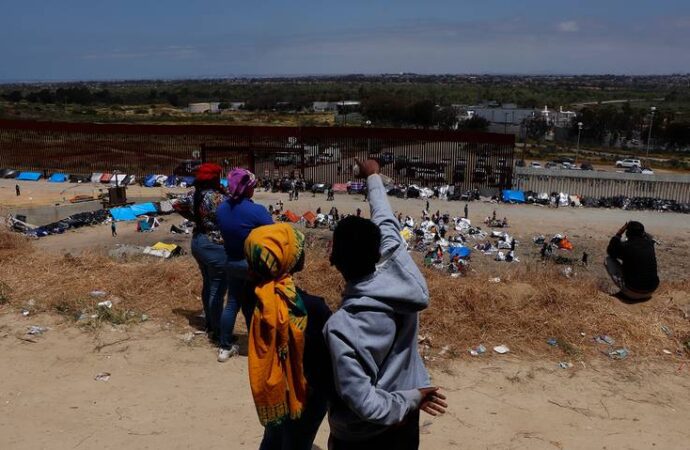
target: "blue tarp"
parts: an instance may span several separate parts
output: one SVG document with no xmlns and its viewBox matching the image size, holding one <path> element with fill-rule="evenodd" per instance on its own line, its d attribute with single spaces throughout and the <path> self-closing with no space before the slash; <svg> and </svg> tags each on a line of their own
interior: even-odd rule
<svg viewBox="0 0 690 450">
<path fill-rule="evenodd" d="M 456 247 L 450 247 L 448 251 L 450 258 L 451 259 L 456 256 L 460 257 L 461 258 L 465 258 L 469 256 L 472 250 L 468 247 L 460 246 Z"/>
<path fill-rule="evenodd" d="M 190 176 L 179 177 L 188 187 L 190 187 L 194 184 L 195 178 L 196 177 Z M 225 181 L 226 181 L 227 184 L 227 178 Z"/>
<path fill-rule="evenodd" d="M 503 202 L 524 203 L 525 201 L 524 191 L 511 190 L 503 190 Z"/>
<path fill-rule="evenodd" d="M 27 181 L 37 181 L 42 177 L 41 173 L 37 172 L 21 172 L 17 178 L 16 179 L 16 180 Z"/>
<path fill-rule="evenodd" d="M 221 185 L 226 188 L 228 187 L 228 182 L 226 178 L 223 178 L 219 181 L 221 181 Z"/>
<path fill-rule="evenodd" d="M 176 176 L 174 175 L 172 175 L 168 177 L 165 183 L 166 186 L 168 187 L 172 187 L 176 186 L 177 182 L 178 181 Z"/>
<path fill-rule="evenodd" d="M 147 203 L 135 204 L 129 207 L 136 216 L 152 213 L 157 213 L 157 210 L 154 204 L 150 202 Z"/>
<path fill-rule="evenodd" d="M 50 182 L 65 182 L 69 179 L 67 174 L 59 173 L 54 173 L 49 177 L 47 181 Z"/>
<path fill-rule="evenodd" d="M 156 183 L 156 181 L 157 175 L 149 175 L 145 177 L 144 182 L 144 186 L 149 187 L 154 187 Z"/>
<path fill-rule="evenodd" d="M 110 210 L 110 213 L 115 221 L 127 221 L 136 220 L 136 216 L 130 207 L 121 207 L 119 208 L 114 208 Z"/>
</svg>

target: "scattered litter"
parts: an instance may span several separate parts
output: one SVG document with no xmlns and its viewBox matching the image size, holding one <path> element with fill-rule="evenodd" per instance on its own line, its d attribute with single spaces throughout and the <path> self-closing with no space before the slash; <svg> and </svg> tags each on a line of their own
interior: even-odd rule
<svg viewBox="0 0 690 450">
<path fill-rule="evenodd" d="M 550 346 L 557 346 L 558 344 L 558 340 L 555 338 L 550 338 L 547 340 L 547 344 Z"/>
<path fill-rule="evenodd" d="M 27 317 L 25 316 L 29 316 L 30 312 L 28 309 L 23 308 L 21 311 L 22 316 Z"/>
<path fill-rule="evenodd" d="M 96 381 L 100 381 L 107 382 L 110 378 L 111 374 L 107 372 L 103 372 L 96 375 L 95 378 Z"/>
<path fill-rule="evenodd" d="M 474 348 L 475 349 L 470 349 L 469 352 L 472 356 L 478 356 L 486 352 L 486 348 L 481 343 L 480 345 Z"/>
<path fill-rule="evenodd" d="M 439 356 L 443 356 L 449 352 L 451 348 L 450 345 L 444 345 L 439 353 Z"/>
<path fill-rule="evenodd" d="M 449 276 L 451 276 L 451 278 L 457 278 L 461 276 L 461 273 L 453 273 Z"/>
<path fill-rule="evenodd" d="M 78 318 L 77 320 L 80 321 L 85 321 L 89 319 L 90 318 L 88 314 L 84 313 L 81 313 Z"/>
<path fill-rule="evenodd" d="M 497 353 L 502 354 L 505 354 L 509 352 L 511 350 L 505 345 L 498 345 L 500 346 L 496 346 L 492 349 Z"/>
<path fill-rule="evenodd" d="M 108 294 L 104 291 L 100 290 L 95 290 L 90 292 L 90 296 L 97 298 L 99 297 L 103 297 Z"/>
<path fill-rule="evenodd" d="M 184 342 L 187 343 L 191 343 L 193 340 L 195 336 L 195 333 L 191 332 L 187 332 L 181 337 Z"/>
<path fill-rule="evenodd" d="M 663 349 L 663 353 L 668 354 L 666 355 L 670 355 L 674 354 L 669 350 L 667 349 Z"/>
<path fill-rule="evenodd" d="M 100 308 L 104 308 L 111 309 L 113 305 L 112 301 L 108 300 L 105 301 L 101 302 L 100 302 L 96 305 Z"/>
<path fill-rule="evenodd" d="M 559 365 L 560 368 L 564 369 L 568 369 L 573 367 L 573 364 L 570 362 L 560 362 Z"/>
<path fill-rule="evenodd" d="M 661 331 L 662 331 L 669 337 L 673 337 L 673 333 L 671 329 L 667 326 L 666 325 L 662 325 L 661 327 Z"/>
<path fill-rule="evenodd" d="M 615 344 L 615 340 L 609 336 L 607 335 L 599 335 L 601 336 L 597 336 L 594 338 L 596 343 L 601 344 L 607 344 L 611 346 Z"/>
<path fill-rule="evenodd" d="M 608 356 L 613 359 L 620 360 L 622 360 L 628 357 L 629 353 L 629 351 L 625 348 L 619 348 L 619 349 L 609 352 L 608 351 Z"/>
<path fill-rule="evenodd" d="M 494 283 L 500 283 L 501 281 L 502 280 L 498 277 L 493 277 L 495 278 L 489 278 L 489 280 L 487 281 Z"/>
<path fill-rule="evenodd" d="M 150 317 L 146 314 L 142 314 L 141 317 L 141 321 L 144 322 L 148 320 L 149 318 Z"/>
<path fill-rule="evenodd" d="M 572 278 L 574 274 L 573 269 L 571 266 L 567 266 L 563 268 L 562 274 L 567 278 Z"/>
<path fill-rule="evenodd" d="M 580 335 L 583 337 L 587 336 L 586 335 L 586 333 L 584 332 L 580 332 Z"/>
<path fill-rule="evenodd" d="M 48 330 L 47 328 L 38 326 L 29 326 L 28 329 L 27 334 L 36 336 L 41 335 L 46 331 Z"/>
</svg>

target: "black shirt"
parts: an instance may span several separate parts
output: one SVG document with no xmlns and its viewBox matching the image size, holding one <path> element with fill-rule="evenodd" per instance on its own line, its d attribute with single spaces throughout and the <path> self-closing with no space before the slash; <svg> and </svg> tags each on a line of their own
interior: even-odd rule
<svg viewBox="0 0 690 450">
<path fill-rule="evenodd" d="M 331 317 L 331 311 L 325 302 L 323 298 L 310 295 L 300 289 L 297 290 L 303 301 L 307 312 L 307 324 L 305 332 L 305 346 L 303 359 L 304 367 L 304 374 L 310 388 L 321 392 L 325 395 L 330 395 L 333 388 L 331 361 L 322 331 L 326 322 Z"/>
<path fill-rule="evenodd" d="M 654 291 L 659 286 L 659 280 L 657 272 L 657 264 L 654 247 L 654 242 L 647 236 L 629 238 L 627 241 L 623 242 L 620 236 L 612 236 L 606 252 L 612 257 L 622 261 L 624 282 L 626 287 L 637 292 L 645 293 Z"/>
</svg>

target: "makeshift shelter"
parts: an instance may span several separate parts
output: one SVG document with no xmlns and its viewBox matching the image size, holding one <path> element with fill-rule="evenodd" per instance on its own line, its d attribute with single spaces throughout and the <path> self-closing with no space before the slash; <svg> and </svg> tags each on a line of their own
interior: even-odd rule
<svg viewBox="0 0 690 450">
<path fill-rule="evenodd" d="M 132 211 L 130 207 L 122 207 L 118 208 L 114 208 L 110 209 L 110 213 L 115 221 L 129 221 L 136 220 L 136 215 Z"/>
<path fill-rule="evenodd" d="M 158 211 L 154 204 L 151 201 L 146 203 L 134 204 L 129 207 L 136 216 L 153 213 L 157 213 Z"/>
<path fill-rule="evenodd" d="M 158 242 L 152 246 L 146 247 L 142 253 L 163 258 L 168 258 L 181 255 L 183 252 L 181 247 L 175 244 L 167 244 L 162 242 Z"/>
<path fill-rule="evenodd" d="M 302 218 L 311 225 L 313 225 L 316 219 L 316 214 L 310 211 L 308 211 L 302 215 Z"/>
<path fill-rule="evenodd" d="M 108 172 L 104 173 L 103 173 L 100 179 L 100 182 L 103 183 L 109 183 L 113 176 L 111 173 L 106 173 Z"/>
<path fill-rule="evenodd" d="M 523 191 L 515 190 L 503 190 L 502 194 L 502 198 L 503 202 L 516 203 L 525 203 L 525 196 Z"/>
<path fill-rule="evenodd" d="M 92 173 L 90 181 L 93 183 L 100 183 L 100 180 L 103 175 L 103 173 Z"/>
<path fill-rule="evenodd" d="M 58 183 L 67 182 L 68 178 L 69 178 L 68 175 L 61 173 L 54 173 L 49 177 L 47 181 L 50 182 Z"/>
<path fill-rule="evenodd" d="M 146 187 L 154 187 L 156 183 L 156 181 L 157 175 L 148 175 L 144 178 L 143 185 Z"/>
<path fill-rule="evenodd" d="M 286 220 L 290 222 L 295 223 L 299 221 L 299 217 L 296 214 L 289 210 L 287 210 L 284 214 Z"/>
<path fill-rule="evenodd" d="M 454 246 L 456 247 L 451 247 L 448 249 L 448 253 L 451 260 L 456 256 L 461 258 L 465 258 L 469 257 L 471 253 L 471 249 L 469 247 L 461 246 Z"/>
<path fill-rule="evenodd" d="M 341 183 L 335 183 L 337 184 L 333 184 L 331 188 L 333 191 L 334 192 L 341 192 L 339 193 L 347 192 L 347 184 Z"/>
<path fill-rule="evenodd" d="M 557 245 L 559 249 L 568 250 L 573 250 L 574 248 L 573 244 L 569 241 L 567 237 L 565 237 L 559 240 Z"/>
<path fill-rule="evenodd" d="M 42 177 L 41 173 L 37 172 L 20 172 L 16 179 L 20 181 L 37 181 Z"/>
<path fill-rule="evenodd" d="M 124 186 L 125 184 L 124 182 L 128 175 L 124 174 L 114 174 L 110 180 L 110 184 L 113 186 Z"/>
</svg>

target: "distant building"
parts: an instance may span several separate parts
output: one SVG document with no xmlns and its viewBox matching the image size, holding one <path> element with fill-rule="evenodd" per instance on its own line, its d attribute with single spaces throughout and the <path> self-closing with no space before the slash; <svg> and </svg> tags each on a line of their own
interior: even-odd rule
<svg viewBox="0 0 690 450">
<path fill-rule="evenodd" d="M 576 113 L 572 111 L 564 111 L 562 107 L 557 110 L 550 110 L 546 105 L 544 109 L 528 108 L 518 108 L 516 104 L 508 103 L 499 106 L 494 102 L 473 106 L 452 105 L 458 112 L 458 120 L 463 121 L 476 116 L 484 118 L 490 123 L 489 127 L 489 131 L 498 132 L 508 132 L 516 134 L 520 132 L 520 127 L 525 120 L 537 119 L 541 118 L 545 120 L 548 125 L 561 128 L 569 127 L 572 120 L 576 117 Z"/>
<path fill-rule="evenodd" d="M 312 110 L 315 112 L 331 112 L 336 110 L 336 102 L 316 101 L 312 103 Z"/>
<path fill-rule="evenodd" d="M 227 110 L 232 111 L 238 111 L 244 108 L 246 103 L 244 102 L 228 102 L 228 106 Z"/>
<path fill-rule="evenodd" d="M 191 113 L 218 113 L 220 110 L 219 106 L 221 102 L 200 102 L 198 103 L 190 103 L 188 106 L 187 111 Z"/>
</svg>

